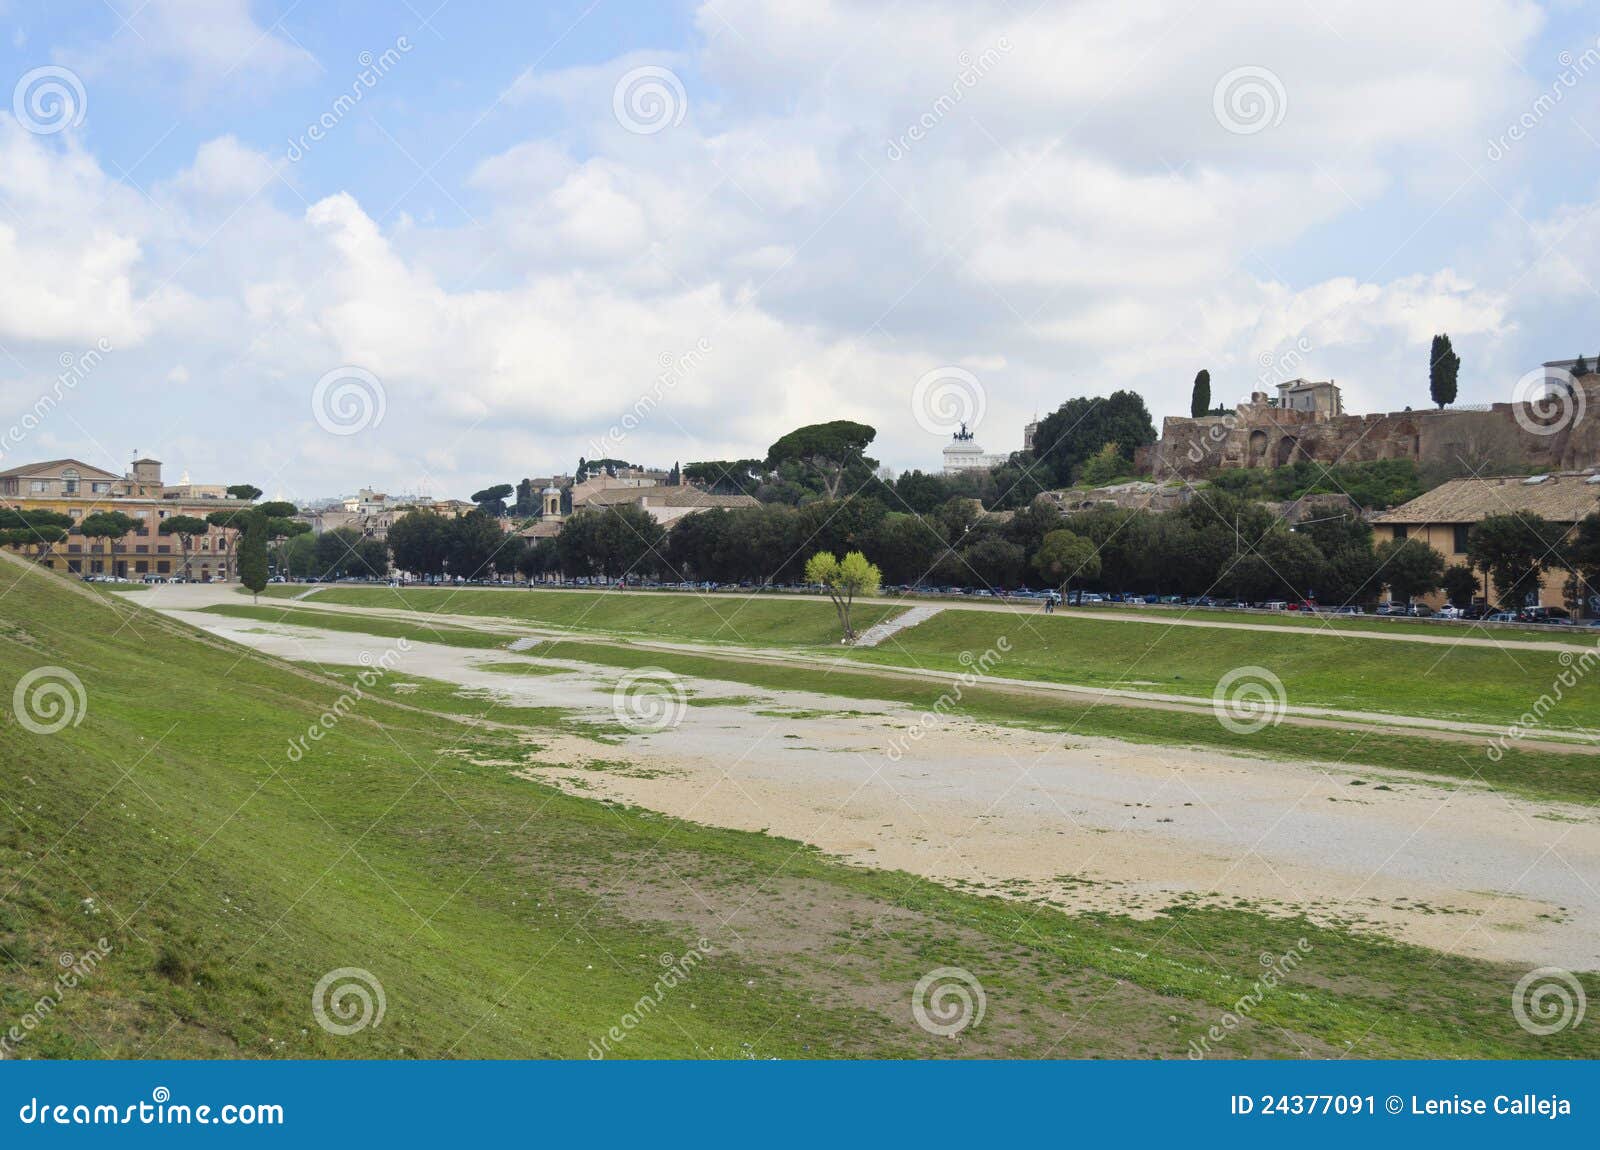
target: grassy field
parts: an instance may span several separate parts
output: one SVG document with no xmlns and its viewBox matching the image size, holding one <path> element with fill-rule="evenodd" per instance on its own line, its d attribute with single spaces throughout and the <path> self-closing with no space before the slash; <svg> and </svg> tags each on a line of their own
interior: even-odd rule
<svg viewBox="0 0 1600 1150">
<path fill-rule="evenodd" d="M 1348 617 L 1290 612 L 1244 612 L 1170 605 L 1130 605 L 1107 603 L 1063 610 L 1066 614 L 1091 618 L 1105 613 L 1146 618 L 1150 622 L 1188 621 L 1193 623 L 1262 625 L 1343 633 L 1550 642 L 1592 644 L 1599 636 L 1548 628 L 1383 618 L 1372 616 Z M 445 588 L 411 587 L 399 590 L 378 586 L 324 585 L 320 587 L 293 584 L 268 587 L 261 597 L 292 598 L 311 590 L 317 598 L 359 606 L 400 606 L 395 595 L 411 596 L 410 603 L 426 610 L 455 612 L 453 595 L 478 596 L 482 604 L 462 613 L 495 615 L 511 618 L 533 618 L 513 613 L 530 607 L 502 606 L 491 597 L 499 595 L 548 599 L 560 596 L 583 596 L 587 603 L 643 599 L 662 603 L 690 597 L 712 607 L 718 620 L 731 620 L 731 629 L 743 632 L 741 603 L 752 596 L 742 591 L 693 594 L 665 591 L 594 592 L 578 590 L 529 590 L 525 588 Z M 955 609 L 994 605 L 996 601 L 977 597 L 906 596 L 895 600 L 895 606 L 934 605 Z M 552 621 L 583 616 L 582 621 L 566 624 L 599 631 L 592 611 L 542 606 L 537 611 L 552 610 Z M 777 593 L 755 600 L 763 604 L 824 602 L 817 596 Z M 1020 606 L 1020 614 L 1043 614 L 1040 604 Z M 732 630 L 719 640 L 739 641 Z M 867 604 L 864 608 L 876 611 L 882 604 Z"/>
<path fill-rule="evenodd" d="M 991 666 L 991 674 L 1004 677 L 1149 691 L 1209 698 L 1220 678 L 1235 667 L 1263 666 L 1282 679 L 1289 704 L 1509 725 L 1548 690 L 1573 659 L 1556 652 L 1391 642 L 1348 635 L 1313 637 L 1225 628 L 1204 629 L 1100 620 L 1074 613 L 1018 618 L 989 612 L 947 611 L 895 635 L 879 647 L 850 651 L 851 658 L 864 662 L 966 671 L 961 654 L 982 655 L 1004 637 L 1010 648 Z M 1600 674 L 1581 675 L 1543 722 L 1554 729 L 1600 727 Z"/>
<path fill-rule="evenodd" d="M 790 841 L 711 829 L 560 793 L 511 774 L 527 745 L 563 716 L 504 713 L 523 730 L 464 725 L 437 687 L 401 693 L 375 686 L 349 704 L 350 684 L 249 653 L 128 604 L 83 596 L 53 577 L 0 562 L 0 699 L 39 667 L 58 667 L 81 680 L 86 704 L 59 733 L 33 733 L 8 714 L 0 765 L 0 1013 L 22 1019 L 54 983 L 63 952 L 83 953 L 104 937 L 111 955 L 23 1037 L 16 1057 L 581 1057 L 629 1012 L 643 1019 L 611 1047 L 614 1057 L 1063 1056 L 1177 1057 L 1261 978 L 1261 956 L 1301 949 L 1306 957 L 1215 1055 L 1596 1056 L 1600 1031 L 1581 1027 L 1539 1040 L 1515 1025 L 1506 998 L 1521 969 L 1452 958 L 1236 909 L 1177 908 L 1150 921 L 1080 915 L 942 888 L 903 874 L 844 866 Z M 986 1017 L 955 1040 L 935 1037 L 914 1024 L 909 1003 L 916 980 L 937 966 L 963 966 L 984 984 Z M 325 974 L 348 967 L 367 970 L 385 990 L 383 1021 L 347 1036 L 327 1032 L 312 1016 L 312 989 Z M 653 998 L 664 963 L 695 951 L 705 955 L 679 985 Z M 328 733 L 297 758 L 288 749 L 316 723 Z"/>
<path fill-rule="evenodd" d="M 1159 620 L 1131 622 L 1095 618 L 1092 612 L 1065 611 L 1051 616 L 951 609 L 893 636 L 878 647 L 848 652 L 861 662 L 963 672 L 961 657 L 981 655 L 1004 637 L 1010 645 L 990 670 L 995 676 L 1209 698 L 1221 677 L 1238 667 L 1261 666 L 1280 677 L 1290 704 L 1509 726 L 1549 690 L 1573 658 L 1558 652 L 1387 641 L 1349 632 L 1311 636 L 1230 628 L 1172 627 Z M 660 595 L 493 590 L 330 588 L 316 595 L 317 602 L 478 615 L 561 626 L 600 634 L 697 641 L 714 638 L 737 645 L 837 647 L 837 626 L 829 604 L 804 600 L 742 600 Z M 1600 674 L 1580 675 L 1542 722 L 1548 728 L 1580 729 L 1600 727 Z M 866 610 L 858 625 L 863 629 L 897 608 Z"/>
<path fill-rule="evenodd" d="M 769 599 L 683 595 L 656 595 L 579 591 L 536 591 L 483 588 L 405 588 L 329 586 L 315 594 L 317 602 L 511 619 L 523 623 L 613 634 L 648 636 L 654 638 L 780 646 L 818 645 L 838 642 L 838 626 L 836 612 L 826 599 L 773 597 Z M 861 629 L 904 610 L 898 605 L 868 605 L 857 608 L 856 623 Z M 297 594 L 305 588 L 273 587 L 273 592 Z"/>
<path fill-rule="evenodd" d="M 1352 764 L 1432 775 L 1446 782 L 1475 782 L 1535 798 L 1589 803 L 1600 801 L 1600 759 L 1592 755 L 1543 752 L 1514 744 L 1495 762 L 1476 744 L 1380 733 L 1358 724 L 1310 729 L 1284 725 L 1244 734 L 1227 730 L 1210 715 L 1037 696 L 978 685 L 962 689 L 957 709 L 976 718 L 1073 735 L 1113 737 L 1148 744 L 1208 747 L 1251 755 Z M 847 698 L 885 700 L 929 709 L 950 686 L 873 673 L 875 664 L 863 662 L 859 673 L 822 667 L 746 662 L 730 657 L 634 648 L 577 640 L 542 643 L 531 655 L 622 668 L 662 667 L 687 676 L 767 688 L 810 691 Z M 205 613 L 483 649 L 507 646 L 513 636 L 435 627 L 420 617 L 417 621 L 344 615 L 288 606 L 225 605 L 207 607 Z"/>
</svg>

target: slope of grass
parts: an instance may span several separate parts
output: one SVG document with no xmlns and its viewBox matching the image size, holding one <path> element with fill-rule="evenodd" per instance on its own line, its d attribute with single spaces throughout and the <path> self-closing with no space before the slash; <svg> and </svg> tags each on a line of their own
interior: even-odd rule
<svg viewBox="0 0 1600 1150">
<path fill-rule="evenodd" d="M 62 956 L 106 939 L 111 955 L 28 1031 L 13 1053 L 32 1057 L 583 1057 L 610 1028 L 628 1026 L 614 1056 L 1179 1056 L 1261 977 L 1260 955 L 1300 948 L 1307 957 L 1218 1050 L 1221 1055 L 1595 1056 L 1600 1043 L 1592 1026 L 1537 1039 L 1516 1026 L 1505 998 L 1522 969 L 1445 957 L 1251 912 L 1180 907 L 1148 921 L 1079 915 L 948 890 L 903 874 L 843 866 L 789 841 L 716 830 L 563 794 L 512 774 L 528 737 L 398 707 L 383 694 L 263 658 L 127 604 L 82 597 L 52 577 L 0 561 L 0 701 L 31 671 L 56 666 L 81 680 L 87 705 L 58 733 L 34 733 L 7 715 L 0 763 L 0 1018 L 21 1019 L 54 984 Z M 964 966 L 985 986 L 986 1018 L 955 1040 L 931 1036 L 911 1020 L 913 984 L 937 966 Z M 312 990 L 326 974 L 353 967 L 384 988 L 383 1020 L 349 1035 L 330 1034 L 312 1016 Z M 708 953 L 677 986 L 657 995 L 663 960 L 693 952 L 704 937 Z M 297 758 L 288 748 L 315 724 L 326 733 Z"/>
<path fill-rule="evenodd" d="M 509 619 L 528 624 L 667 639 L 791 646 L 838 643 L 839 631 L 835 610 L 826 599 L 805 597 L 748 598 L 733 596 L 478 588 L 406 588 L 329 586 L 315 594 L 317 602 Z M 858 605 L 853 621 L 860 630 L 906 608 L 890 604 Z"/>
</svg>

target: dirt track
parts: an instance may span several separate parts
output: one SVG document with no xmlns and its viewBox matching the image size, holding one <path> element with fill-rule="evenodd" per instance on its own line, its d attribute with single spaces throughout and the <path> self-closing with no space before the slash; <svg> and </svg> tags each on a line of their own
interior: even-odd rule
<svg viewBox="0 0 1600 1150">
<path fill-rule="evenodd" d="M 631 735 L 619 746 L 539 730 L 518 773 L 702 822 L 792 837 L 857 862 L 1069 907 L 1152 914 L 1182 897 L 1210 903 L 1243 899 L 1269 910 L 1346 923 L 1449 952 L 1583 969 L 1600 969 L 1600 893 L 1585 876 L 1600 873 L 1600 819 L 1588 808 L 1515 799 L 1488 790 L 1338 764 L 1288 763 L 1000 728 L 963 719 L 943 720 L 918 739 L 919 714 L 903 706 L 689 680 L 696 701 L 660 732 Z M 570 707 L 612 724 L 615 670 L 522 655 L 568 673 L 517 678 L 480 668 L 519 655 L 414 643 L 397 672 L 452 682 L 513 704 Z M 394 641 L 180 611 L 179 616 L 216 634 L 281 657 L 355 665 Z"/>
<path fill-rule="evenodd" d="M 801 662 L 840 672 L 927 682 L 952 682 L 960 679 L 958 673 L 867 664 L 820 653 L 633 638 L 623 639 L 490 617 L 320 603 L 313 597 L 295 601 L 267 600 L 261 605 L 383 618 L 512 636 L 575 638 L 587 643 L 711 656 L 732 661 L 791 666 Z M 1393 714 L 1287 704 L 1283 709 L 1283 724 L 1313 728 L 1347 729 L 1355 723 L 1374 731 L 1478 745 L 1505 734 L 1504 726 Z M 986 675 L 982 685 L 988 689 L 1058 698 L 1064 696 L 1095 705 L 1127 706 L 1210 715 L 1214 712 L 1208 699 L 1150 691 L 1082 686 Z M 138 593 L 141 603 L 163 610 L 188 610 L 217 603 L 240 604 L 242 599 L 231 587 L 210 585 L 177 585 Z M 1600 755 L 1600 738 L 1554 730 L 1525 731 L 1517 745 L 1533 749 Z"/>
</svg>

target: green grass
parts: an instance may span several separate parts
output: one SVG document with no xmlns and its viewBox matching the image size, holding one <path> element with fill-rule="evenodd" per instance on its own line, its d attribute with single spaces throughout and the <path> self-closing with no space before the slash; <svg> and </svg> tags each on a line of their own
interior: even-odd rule
<svg viewBox="0 0 1600 1150">
<path fill-rule="evenodd" d="M 352 685 L 254 654 L 123 602 L 82 598 L 51 576 L 0 562 L 0 701 L 39 666 L 65 667 L 81 680 L 88 702 L 79 724 L 45 735 L 6 722 L 0 765 L 0 1017 L 19 1019 L 55 983 L 59 955 L 108 940 L 112 955 L 18 1044 L 21 1057 L 577 1057 L 651 992 L 664 964 L 707 938 L 711 952 L 613 1051 L 621 1057 L 1045 1056 L 1180 1057 L 1261 975 L 1261 953 L 1283 954 L 1304 937 L 1308 957 L 1218 1051 L 1225 1056 L 1300 1055 L 1551 1057 L 1600 1055 L 1600 1031 L 1583 1026 L 1540 1040 L 1515 1025 L 1506 998 L 1523 968 L 1442 956 L 1252 911 L 1179 906 L 1150 920 L 1076 914 L 942 887 L 904 874 L 846 866 L 788 840 L 714 829 L 569 795 L 511 773 L 539 726 L 520 736 L 394 706 L 375 688 L 345 707 Z M 986 1019 L 954 1041 L 925 1034 L 909 1017 L 911 986 L 935 966 L 965 966 L 986 988 Z M 347 1037 L 326 1033 L 311 1016 L 311 989 L 330 970 L 370 970 L 386 992 L 384 1021 Z M 298 758 L 288 748 L 314 724 L 327 733 Z M 445 704 L 418 690 L 409 705 Z"/>
<path fill-rule="evenodd" d="M 1209 699 L 1221 676 L 1238 667 L 1263 666 L 1282 680 L 1289 704 L 1502 724 L 1514 723 L 1569 667 L 1558 652 L 1392 642 L 1349 635 L 1309 637 L 1222 628 L 1194 628 L 1100 620 L 1074 613 L 1017 617 L 977 611 L 947 611 L 896 634 L 879 647 L 850 651 L 857 661 L 963 672 L 969 667 L 961 658 L 997 650 L 989 672 L 995 676 L 1185 695 Z M 1579 676 L 1543 722 L 1550 728 L 1594 728 L 1600 718 L 1600 672 Z M 1000 653 L 995 646 L 1003 637 L 1011 649 Z"/>
<path fill-rule="evenodd" d="M 768 598 L 734 596 L 477 588 L 408 588 L 329 586 L 314 595 L 316 602 L 501 618 L 528 624 L 652 638 L 781 646 L 837 644 L 839 631 L 835 610 L 826 599 L 779 596 Z M 855 623 L 860 630 L 905 609 L 898 604 L 868 604 L 856 608 Z M 296 591 L 304 589 L 279 587 L 268 591 Z"/>
<path fill-rule="evenodd" d="M 1153 604 L 1134 607 L 1114 602 L 1062 610 L 1091 615 L 1103 610 L 1148 615 L 1153 622 L 1173 619 L 1209 623 L 1255 624 L 1357 633 L 1432 636 L 1450 640 L 1462 638 L 1481 640 L 1524 640 L 1581 644 L 1592 643 L 1593 639 L 1581 633 L 1545 627 L 1520 627 L 1501 624 L 1485 625 L 1477 622 L 1439 621 L 1371 616 L 1342 616 L 1284 611 L 1268 613 Z"/>
<path fill-rule="evenodd" d="M 1230 732 L 1209 715 L 1086 702 L 1066 697 L 1043 697 L 977 685 L 962 688 L 957 709 L 976 718 L 1056 732 L 1117 738 L 1146 744 L 1207 747 L 1273 758 L 1346 763 L 1433 775 L 1443 781 L 1479 783 L 1532 798 L 1589 803 L 1600 801 L 1600 756 L 1532 750 L 1512 742 L 1498 762 L 1489 760 L 1484 745 L 1380 733 L 1363 724 L 1310 728 L 1282 725 L 1246 734 Z M 527 656 L 626 668 L 661 666 L 685 675 L 765 688 L 809 691 L 846 698 L 883 700 L 929 709 L 953 688 L 948 682 L 925 683 L 873 673 L 877 665 L 900 667 L 892 658 L 862 659 L 859 673 L 819 667 L 742 662 L 732 658 L 557 639 L 524 652 Z M 336 629 L 474 647 L 505 646 L 514 637 L 480 632 L 445 632 L 395 620 L 298 609 L 225 605 L 207 608 L 208 612 Z M 917 661 L 962 672 L 972 670 L 957 657 L 939 655 Z M 990 669 L 997 676 L 1029 678 L 1012 665 L 1009 655 Z M 948 618 L 942 615 L 896 636 L 902 639 Z M 980 622 L 1004 617 L 974 613 L 965 618 Z M 1014 652 L 1027 649 L 1020 639 L 1008 638 Z M 999 635 L 985 635 L 991 647 Z"/>
</svg>

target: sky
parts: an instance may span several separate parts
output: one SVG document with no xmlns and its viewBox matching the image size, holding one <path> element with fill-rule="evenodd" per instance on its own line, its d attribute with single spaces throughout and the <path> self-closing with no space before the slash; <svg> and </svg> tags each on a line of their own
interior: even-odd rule
<svg viewBox="0 0 1600 1150">
<path fill-rule="evenodd" d="M 608 455 L 650 465 L 753 456 L 800 424 L 844 417 L 878 428 L 873 454 L 892 469 L 936 469 L 951 430 L 964 419 L 987 452 L 1018 450 L 1025 422 L 1075 397 L 1136 389 L 1156 416 L 1186 415 L 1195 372 L 1210 370 L 1213 402 L 1231 404 L 1294 376 L 1338 381 L 1349 412 L 1426 406 L 1429 340 L 1444 330 L 1462 357 L 1460 403 L 1504 402 L 1541 361 L 1600 355 L 1600 81 L 1600 12 L 1593 5 L 1476 0 L 1207 2 L 926 0 L 505 3 L 488 0 L 0 0 L 0 468 L 69 455 L 120 473 L 136 453 L 164 460 L 169 481 L 247 483 L 298 500 L 376 489 L 452 497 Z"/>
</svg>

